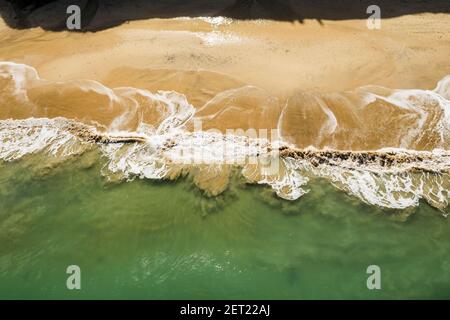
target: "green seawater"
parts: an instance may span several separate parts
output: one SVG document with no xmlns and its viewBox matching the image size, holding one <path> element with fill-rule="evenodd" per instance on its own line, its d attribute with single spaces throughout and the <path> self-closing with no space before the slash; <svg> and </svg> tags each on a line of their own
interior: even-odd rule
<svg viewBox="0 0 450 320">
<path fill-rule="evenodd" d="M 310 192 L 295 202 L 279 200 L 268 187 L 248 185 L 236 177 L 222 196 L 209 198 L 196 189 L 188 177 L 171 182 L 165 181 L 135 180 L 130 182 L 112 183 L 100 174 L 104 162 L 95 154 L 89 153 L 56 166 L 45 165 L 46 157 L 33 155 L 19 161 L 0 164 L 0 298 L 50 299 L 344 299 L 450 298 L 450 220 L 424 202 L 417 208 L 402 211 L 386 210 L 364 204 L 320 180 L 310 182 Z M 366 270 L 369 265 L 378 265 L 381 269 L 381 290 L 368 290 L 366 283 L 368 276 Z M 81 269 L 81 290 L 68 290 L 66 267 L 77 264 Z"/>
</svg>

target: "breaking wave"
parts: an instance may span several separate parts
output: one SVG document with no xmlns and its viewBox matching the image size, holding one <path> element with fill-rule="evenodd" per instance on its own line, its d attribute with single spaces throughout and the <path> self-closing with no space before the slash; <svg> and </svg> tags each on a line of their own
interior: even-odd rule
<svg viewBox="0 0 450 320">
<path fill-rule="evenodd" d="M 189 174 L 197 186 L 211 195 L 218 195 L 226 190 L 232 173 L 238 171 L 248 183 L 268 184 L 280 198 L 295 200 L 308 192 L 308 184 L 315 178 L 325 179 L 337 188 L 369 204 L 387 208 L 402 209 L 417 206 L 422 198 L 446 215 L 450 196 L 450 154 L 448 150 L 450 137 L 450 76 L 443 79 L 434 90 L 392 90 L 376 87 L 361 88 L 353 92 L 326 95 L 301 93 L 289 98 L 283 103 L 260 89 L 246 86 L 223 92 L 202 106 L 197 108 L 190 104 L 185 96 L 176 92 L 160 91 L 156 93 L 134 88 L 108 88 L 95 81 L 52 82 L 40 79 L 32 67 L 7 62 L 0 64 L 0 150 L 1 161 L 15 161 L 31 154 L 44 153 L 50 156 L 65 159 L 97 148 L 107 161 L 102 173 L 110 180 L 131 180 L 135 178 L 158 179 L 174 179 Z M 239 124 L 245 131 L 252 125 L 254 120 L 257 128 L 278 129 L 279 136 L 264 137 L 224 132 L 224 123 L 233 124 L 227 128 L 235 128 Z M 195 121 L 202 121 L 203 130 L 195 130 Z M 387 131 L 383 119 L 392 125 L 392 130 Z M 217 124 L 218 130 L 210 130 Z"/>
</svg>

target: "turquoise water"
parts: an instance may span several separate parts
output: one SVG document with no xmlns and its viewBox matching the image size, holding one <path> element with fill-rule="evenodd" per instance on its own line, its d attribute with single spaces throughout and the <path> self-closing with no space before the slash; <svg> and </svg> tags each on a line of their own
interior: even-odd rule
<svg viewBox="0 0 450 320">
<path fill-rule="evenodd" d="M 186 177 L 175 182 L 142 180 L 110 184 L 101 174 L 102 161 L 92 152 L 56 166 L 46 165 L 45 156 L 32 155 L 16 162 L 0 163 L 0 298 L 127 299 L 343 299 L 450 298 L 450 221 L 424 202 L 417 208 L 401 211 L 385 210 L 367 205 L 320 181 L 310 183 L 310 192 L 296 202 L 281 201 L 266 187 L 248 185 L 236 178 L 224 194 L 215 198 L 207 198 Z M 81 269 L 81 290 L 67 290 L 66 285 L 66 267 L 77 264 Z M 381 290 L 368 290 L 366 267 L 377 264 L 381 269 Z"/>
</svg>

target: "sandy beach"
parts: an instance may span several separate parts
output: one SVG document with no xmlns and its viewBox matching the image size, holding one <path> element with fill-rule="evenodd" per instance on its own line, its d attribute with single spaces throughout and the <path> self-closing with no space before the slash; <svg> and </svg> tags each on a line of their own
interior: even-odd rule
<svg viewBox="0 0 450 320">
<path fill-rule="evenodd" d="M 132 21 L 107 29 L 91 33 L 50 32 L 37 28 L 17 30 L 1 21 L 0 60 L 29 64 L 36 68 L 42 77 L 49 80 L 87 79 L 98 80 L 109 86 L 134 86 L 149 89 L 172 89 L 189 95 L 200 103 L 210 97 L 202 97 L 190 91 L 198 91 L 199 82 L 210 95 L 238 85 L 246 84 L 260 87 L 275 95 L 290 94 L 295 91 L 337 92 L 367 85 L 379 85 L 395 89 L 406 88 L 433 89 L 438 81 L 450 73 L 450 34 L 449 15 L 444 13 L 420 13 L 383 19 L 381 30 L 368 30 L 365 19 L 341 20 L 324 20 L 308 19 L 301 21 L 247 20 L 231 20 L 224 18 L 185 18 L 151 19 Z M 316 10 L 328 11 L 326 5 L 316 5 Z M 181 81 L 173 80 L 175 70 L 178 76 L 186 77 Z M 130 4 L 122 10 L 136 11 Z"/>
<path fill-rule="evenodd" d="M 449 1 L 391 0 L 152 0 L 0 0 L 0 299 L 442 299 L 449 299 L 450 275 L 450 17 Z M 66 7 L 74 3 L 81 8 L 81 30 L 66 30 Z M 368 29 L 368 5 L 378 5 L 381 10 L 381 29 Z M 370 283 L 369 267 L 380 267 L 382 290 Z M 80 290 L 75 286 L 67 266 L 81 269 Z"/>
<path fill-rule="evenodd" d="M 425 125 L 418 123 L 420 117 L 413 109 L 405 119 L 405 109 L 377 99 L 362 114 L 359 110 L 367 101 L 361 99 L 360 86 L 382 86 L 386 96 L 398 89 L 432 90 L 450 71 L 450 29 L 448 13 L 419 12 L 424 3 L 410 5 L 410 15 L 394 14 L 405 6 L 391 2 L 385 11 L 389 18 L 382 19 L 381 30 L 368 30 L 365 19 L 353 19 L 364 15 L 364 4 L 345 9 L 333 8 L 337 14 L 326 19 L 259 19 L 258 3 L 249 19 L 236 19 L 220 16 L 183 17 L 182 13 L 230 13 L 219 8 L 229 8 L 231 1 L 217 1 L 206 7 L 202 1 L 194 1 L 170 15 L 162 4 L 160 15 L 168 18 L 136 16 L 136 12 L 144 12 L 140 0 L 116 11 L 112 0 L 109 10 L 99 10 L 88 26 L 96 32 L 49 31 L 44 27 L 47 21 L 61 21 L 63 3 L 51 4 L 37 10 L 27 18 L 35 28 L 15 28 L 8 23 L 7 10 L 2 11 L 5 19 L 0 25 L 0 60 L 24 64 L 35 68 L 41 79 L 47 79 L 46 90 L 36 90 L 34 105 L 38 106 L 33 116 L 60 116 L 94 120 L 107 125 L 124 110 L 122 106 L 108 112 L 107 116 L 98 95 L 87 95 L 73 88 L 69 99 L 51 84 L 76 80 L 96 80 L 108 88 L 131 87 L 150 91 L 167 90 L 183 94 L 196 109 L 205 129 L 216 128 L 223 131 L 228 128 L 282 128 L 285 139 L 299 146 L 333 147 L 339 149 L 375 149 L 385 147 L 403 147 L 422 150 L 448 147 L 448 140 L 437 142 L 440 131 L 422 138 L 414 137 L 405 140 L 405 126 L 433 127 L 433 118 L 443 117 L 443 109 L 433 110 Z M 293 2 L 292 9 L 314 16 L 314 12 L 327 12 L 329 3 L 307 5 Z M 5 97 L 9 111 L 2 110 L 3 118 L 17 115 L 11 106 L 18 103 Z M 339 123 L 340 131 L 326 129 L 330 121 Z M 390 138 L 383 137 L 386 127 L 377 128 L 381 122 L 391 129 Z M 380 115 L 371 111 L 380 108 L 380 103 L 388 110 Z M 134 129 L 136 124 L 131 126 L 124 124 L 123 128 Z M 362 144 L 361 136 L 371 137 Z M 1 7 L 6 8 L 9 4 L 4 2 Z M 440 3 L 437 8 L 445 12 Z"/>
</svg>

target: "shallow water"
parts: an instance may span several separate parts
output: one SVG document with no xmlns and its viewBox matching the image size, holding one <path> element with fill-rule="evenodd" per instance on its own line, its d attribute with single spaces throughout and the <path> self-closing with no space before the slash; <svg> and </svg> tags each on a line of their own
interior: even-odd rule
<svg viewBox="0 0 450 320">
<path fill-rule="evenodd" d="M 0 298 L 228 298 L 242 299 L 255 298 L 287 299 L 338 298 L 450 298 L 450 222 L 437 210 L 422 202 L 418 208 L 407 209 L 410 218 L 405 218 L 405 211 L 386 210 L 366 205 L 325 183 L 315 182 L 308 194 L 293 203 L 278 199 L 269 188 L 246 185 L 237 175 L 226 192 L 215 198 L 206 197 L 186 178 L 173 182 L 140 180 L 112 184 L 99 174 L 102 164 L 95 150 L 54 167 L 42 165 L 45 155 L 32 155 L 15 162 L 0 165 L 0 287 Z M 66 267 L 74 264 L 81 267 L 81 290 L 70 291 L 66 287 Z M 382 276 L 382 289 L 371 291 L 366 286 L 368 265 L 380 265 Z"/>
<path fill-rule="evenodd" d="M 108 298 L 311 299 L 450 298 L 450 238 L 448 216 L 450 193 L 450 79 L 448 65 L 447 16 L 426 14 L 383 20 L 383 29 L 376 32 L 377 51 L 374 47 L 374 32 L 367 30 L 365 20 L 336 22 L 304 23 L 197 18 L 153 19 L 136 21 L 100 32 L 84 33 L 49 32 L 38 28 L 15 31 L 0 21 L 0 169 L 0 298 Z M 80 292 L 66 289 L 68 265 L 79 265 L 82 276 Z M 367 266 L 380 266 L 382 289 L 371 291 L 366 287 Z M 263 162 L 256 165 L 246 163 L 254 158 Z"/>
<path fill-rule="evenodd" d="M 244 177 L 250 182 L 270 185 L 282 199 L 295 200 L 306 193 L 310 176 L 324 178 L 337 187 L 369 204 L 394 209 L 401 209 L 417 206 L 420 199 L 426 199 L 429 204 L 448 214 L 450 155 L 447 150 L 450 140 L 450 103 L 449 99 L 450 77 L 443 78 L 434 90 L 393 90 L 379 87 L 361 88 L 349 93 L 318 96 L 313 93 L 306 93 L 286 99 L 284 107 L 280 111 L 278 98 L 266 96 L 265 91 L 249 85 L 219 93 L 202 107 L 192 105 L 186 95 L 173 91 L 158 91 L 154 93 L 144 89 L 129 87 L 110 88 L 92 80 L 79 80 L 52 82 L 39 78 L 37 70 L 27 65 L 8 62 L 0 62 L 0 160 L 16 160 L 30 153 L 45 152 L 59 158 L 81 153 L 95 144 L 109 160 L 105 175 L 115 180 L 140 178 L 172 180 L 186 173 L 193 175 L 195 184 L 212 195 L 220 195 L 228 185 L 230 167 L 240 166 Z"/>
</svg>

